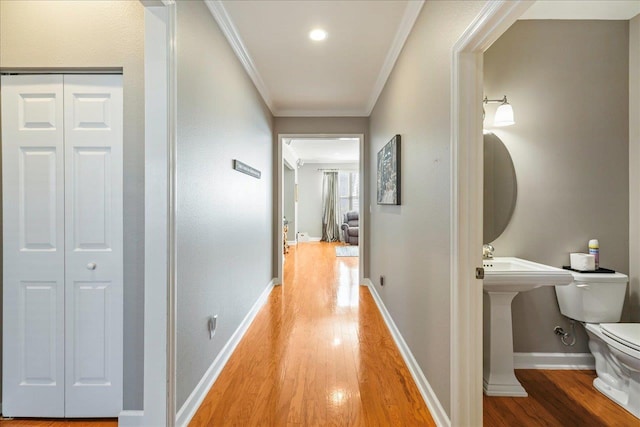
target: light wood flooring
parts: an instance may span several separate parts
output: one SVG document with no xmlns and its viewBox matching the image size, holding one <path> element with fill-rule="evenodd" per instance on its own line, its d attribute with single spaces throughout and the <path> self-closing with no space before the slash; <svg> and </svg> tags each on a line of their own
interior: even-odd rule
<svg viewBox="0 0 640 427">
<path fill-rule="evenodd" d="M 358 285 L 357 257 L 335 257 L 335 243 L 305 243 L 292 248 L 286 257 L 283 286 L 276 287 L 220 375 L 190 424 L 195 427 L 200 426 L 431 426 L 435 425 L 421 396 L 367 288 Z"/>
<path fill-rule="evenodd" d="M 484 416 L 484 426 L 489 427 L 511 426 L 588 427 L 608 426 L 613 427 L 640 427 L 640 421 L 595 389 L 591 383 L 596 376 L 595 371 L 549 370 L 515 370 L 517 377 L 529 394 L 527 398 L 509 397 L 493 397 L 483 396 Z"/>
</svg>

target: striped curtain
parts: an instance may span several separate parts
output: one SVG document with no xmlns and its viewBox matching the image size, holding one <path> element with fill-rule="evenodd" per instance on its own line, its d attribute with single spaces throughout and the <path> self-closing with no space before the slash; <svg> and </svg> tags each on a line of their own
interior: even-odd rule
<svg viewBox="0 0 640 427">
<path fill-rule="evenodd" d="M 338 185 L 338 172 L 324 172 L 323 181 L 323 212 L 322 219 L 323 223 L 322 230 L 322 241 L 333 242 L 340 240 L 340 222 L 338 216 L 339 208 Z"/>
</svg>

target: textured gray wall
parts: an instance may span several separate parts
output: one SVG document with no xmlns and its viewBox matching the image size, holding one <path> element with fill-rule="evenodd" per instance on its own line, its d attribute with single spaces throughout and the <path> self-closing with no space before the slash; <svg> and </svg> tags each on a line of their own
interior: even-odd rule
<svg viewBox="0 0 640 427">
<path fill-rule="evenodd" d="M 299 188 L 298 219 L 300 232 L 308 232 L 310 237 L 322 237 L 322 193 L 323 171 L 318 171 L 318 169 L 335 169 L 358 172 L 358 163 L 348 164 L 333 164 L 311 163 L 306 163 L 298 170 Z"/>
<path fill-rule="evenodd" d="M 177 409 L 181 407 L 272 278 L 272 251 L 274 238 L 273 231 L 273 173 L 272 164 L 273 118 L 204 3 L 200 1 L 178 1 L 177 9 L 177 225 Z M 232 170 L 232 159 L 238 159 L 263 172 L 260 180 Z M 214 339 L 210 341 L 207 330 L 207 318 L 218 314 L 218 327 Z"/>
<path fill-rule="evenodd" d="M 586 252 L 589 238 L 599 238 L 601 266 L 629 273 L 629 221 L 628 112 L 629 50 L 627 21 L 518 21 L 484 54 L 484 91 L 491 99 L 507 95 L 515 113 L 516 125 L 494 130 L 510 151 L 517 175 L 518 197 L 514 214 L 504 233 L 493 242 L 497 256 L 515 256 L 550 265 L 558 266 L 569 264 L 569 252 Z M 555 325 L 568 326 L 566 320 L 561 316 L 553 288 L 542 288 L 518 295 L 513 301 L 514 351 L 519 352 L 588 352 L 586 337 L 581 328 L 577 344 L 573 347 L 565 347 L 553 332 Z M 492 123 L 495 106 L 487 109 L 486 128 Z"/>
<path fill-rule="evenodd" d="M 124 83 L 124 385 L 124 409 L 143 409 L 143 393 L 144 249 L 144 23 L 143 5 L 137 1 L 0 1 L 0 68 L 83 68 L 122 67 Z"/>
<path fill-rule="evenodd" d="M 295 228 L 296 224 L 295 217 L 295 209 L 296 205 L 295 198 L 295 170 L 287 168 L 286 164 L 283 168 L 283 193 L 284 215 L 289 222 L 287 241 L 291 241 L 295 240 Z"/>
<path fill-rule="evenodd" d="M 484 5 L 484 1 L 427 1 L 423 8 L 370 118 L 369 171 L 369 191 L 372 208 L 370 224 L 370 277 L 444 409 L 449 413 L 451 408 L 450 391 L 450 222 L 451 197 L 450 190 L 450 126 L 451 48 Z M 402 206 L 382 206 L 376 204 L 376 153 L 396 134 L 402 135 Z M 383 274 L 386 279 L 384 288 L 379 286 L 379 278 Z"/>
</svg>

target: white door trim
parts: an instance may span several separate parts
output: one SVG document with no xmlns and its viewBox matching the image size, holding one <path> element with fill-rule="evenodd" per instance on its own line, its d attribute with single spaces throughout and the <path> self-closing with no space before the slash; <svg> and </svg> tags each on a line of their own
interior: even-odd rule
<svg viewBox="0 0 640 427">
<path fill-rule="evenodd" d="M 451 158 L 452 207 L 451 214 L 451 243 L 452 253 L 450 269 L 451 279 L 451 426 L 482 425 L 482 287 L 475 277 L 475 267 L 481 266 L 482 227 L 482 186 L 483 166 L 482 133 L 482 53 L 515 22 L 534 2 L 521 0 L 509 1 L 499 0 L 488 2 L 457 42 L 452 49 Z"/>
<path fill-rule="evenodd" d="M 145 219 L 145 261 L 144 344 L 144 411 L 122 411 L 119 420 L 120 425 L 158 427 L 175 425 L 175 244 L 175 131 L 176 115 L 175 26 L 176 6 L 174 0 L 140 0 L 145 8 Z"/>
<path fill-rule="evenodd" d="M 365 229 L 364 204 L 364 195 L 368 189 L 368 183 L 363 179 L 365 166 L 364 155 L 364 134 L 341 133 L 321 134 L 316 134 L 312 133 L 308 134 L 300 133 L 302 134 L 277 134 L 277 157 L 276 180 L 277 196 L 276 200 L 277 214 L 274 220 L 274 228 L 275 236 L 280 236 L 282 229 L 284 184 L 282 167 L 284 163 L 283 152 L 283 139 L 300 138 L 338 138 L 342 137 L 359 139 L 359 176 L 360 182 L 359 205 L 359 227 L 361 231 L 359 235 L 359 283 L 364 284 L 365 236 L 363 230 Z M 274 248 L 276 260 L 276 285 L 283 283 L 283 252 L 281 239 L 275 238 L 274 244 Z"/>
</svg>

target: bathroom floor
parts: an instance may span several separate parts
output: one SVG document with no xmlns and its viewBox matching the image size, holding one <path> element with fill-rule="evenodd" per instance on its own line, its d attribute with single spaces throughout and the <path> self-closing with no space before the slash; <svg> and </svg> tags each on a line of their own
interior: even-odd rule
<svg viewBox="0 0 640 427">
<path fill-rule="evenodd" d="M 484 426 L 576 426 L 589 427 L 594 426 L 639 427 L 639 420 L 595 389 L 592 384 L 596 376 L 595 371 L 549 370 L 515 370 L 517 377 L 529 394 L 528 398 L 512 397 L 493 397 L 483 396 Z"/>
</svg>

